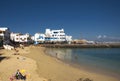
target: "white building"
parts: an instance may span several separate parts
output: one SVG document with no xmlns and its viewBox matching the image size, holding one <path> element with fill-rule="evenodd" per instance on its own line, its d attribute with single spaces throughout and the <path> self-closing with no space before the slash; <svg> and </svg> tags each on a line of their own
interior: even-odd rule
<svg viewBox="0 0 120 81">
<path fill-rule="evenodd" d="M 3 40 L 3 44 L 9 44 L 10 42 L 10 32 L 9 28 L 5 27 L 0 27 L 0 39 Z"/>
<path fill-rule="evenodd" d="M 37 33 L 34 35 L 34 40 L 37 45 L 37 43 L 50 42 L 62 42 L 66 41 L 67 42 L 71 42 L 72 40 L 72 36 L 68 36 L 64 33 L 64 29 L 56 30 L 54 30 L 46 29 L 45 34 Z"/>
<path fill-rule="evenodd" d="M 87 44 L 95 44 L 95 42 L 93 41 L 87 41 Z"/>
<path fill-rule="evenodd" d="M 37 43 L 35 44 L 39 43 L 43 43 L 45 40 L 45 34 L 37 33 L 35 33 L 34 38 L 31 39 L 35 39 L 33 40 Z"/>
<path fill-rule="evenodd" d="M 10 37 L 10 32 L 9 28 L 5 27 L 0 27 L 0 37 L 4 40 L 8 40 Z"/>
<path fill-rule="evenodd" d="M 47 41 L 60 42 L 67 41 L 71 41 L 72 40 L 72 36 L 67 36 L 64 31 L 64 29 L 56 30 L 54 30 L 46 29 L 45 34 L 46 35 L 45 40 Z"/>
<path fill-rule="evenodd" d="M 10 39 L 15 42 L 23 43 L 24 42 L 30 42 L 31 40 L 30 36 L 27 32 L 27 34 L 15 33 L 11 33 L 10 35 Z"/>
</svg>

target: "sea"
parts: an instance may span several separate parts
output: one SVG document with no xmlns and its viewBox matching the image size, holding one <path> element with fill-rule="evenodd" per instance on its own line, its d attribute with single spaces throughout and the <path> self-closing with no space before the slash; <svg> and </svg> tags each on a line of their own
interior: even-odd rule
<svg viewBox="0 0 120 81">
<path fill-rule="evenodd" d="M 120 76 L 120 48 L 47 48 L 46 53 L 47 54 L 60 60 L 66 63 L 72 65 L 70 66 L 76 67 L 81 69 L 90 71 L 95 72 L 97 72 L 113 76 L 118 77 Z"/>
</svg>

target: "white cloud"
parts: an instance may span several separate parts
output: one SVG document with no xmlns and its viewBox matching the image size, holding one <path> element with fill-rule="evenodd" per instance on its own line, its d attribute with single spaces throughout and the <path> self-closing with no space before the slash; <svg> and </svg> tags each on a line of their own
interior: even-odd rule
<svg viewBox="0 0 120 81">
<path fill-rule="evenodd" d="M 106 38 L 108 36 L 104 35 L 103 34 L 103 38 Z"/>
<path fill-rule="evenodd" d="M 97 36 L 98 40 L 99 39 L 103 37 L 100 35 Z"/>
</svg>

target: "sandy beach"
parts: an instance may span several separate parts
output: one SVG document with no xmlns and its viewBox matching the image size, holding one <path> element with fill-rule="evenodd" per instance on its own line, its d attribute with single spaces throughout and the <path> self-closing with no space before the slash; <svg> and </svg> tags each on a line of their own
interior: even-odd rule
<svg viewBox="0 0 120 81">
<path fill-rule="evenodd" d="M 0 81 L 10 81 L 9 78 L 15 73 L 17 69 L 24 69 L 26 74 L 27 74 L 27 78 L 26 81 L 81 81 L 79 80 L 80 78 L 84 79 L 89 78 L 90 80 L 97 81 L 120 81 L 117 78 L 106 75 L 93 72 L 88 72 L 90 71 L 83 70 L 70 66 L 70 65 L 63 62 L 57 59 L 47 55 L 44 53 L 45 49 L 44 47 L 36 46 L 31 46 L 27 47 L 23 48 L 25 49 L 17 48 L 18 51 L 16 56 L 16 51 L 14 50 L 9 50 L 1 49 L 0 52 Z"/>
<path fill-rule="evenodd" d="M 32 60 L 32 59 L 21 56 L 23 54 L 29 54 L 29 48 L 21 49 L 22 48 L 17 48 L 18 52 L 17 52 L 14 50 L 9 50 L 1 49 L 0 52 L 0 81 L 10 81 L 10 77 L 14 75 L 17 70 L 17 69 L 21 69 L 25 70 L 25 74 L 27 75 L 27 80 L 25 81 L 47 81 L 47 80 L 41 77 L 40 78 L 36 71 L 37 68 L 36 61 Z M 16 81 L 15 79 L 14 81 Z"/>
</svg>

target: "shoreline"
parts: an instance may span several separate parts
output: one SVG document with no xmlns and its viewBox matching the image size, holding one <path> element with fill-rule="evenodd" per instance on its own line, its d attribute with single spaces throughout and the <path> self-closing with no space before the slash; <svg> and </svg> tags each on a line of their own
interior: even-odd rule
<svg viewBox="0 0 120 81">
<path fill-rule="evenodd" d="M 103 75 L 99 73 L 89 72 L 86 71 L 81 69 L 76 68 L 57 59 L 45 54 L 45 52 L 44 52 L 46 48 L 36 46 L 31 49 L 38 52 L 34 52 L 37 54 L 35 55 L 40 55 L 38 56 L 42 58 L 35 57 L 32 55 L 26 56 L 29 57 L 37 61 L 38 68 L 37 71 L 39 74 L 41 76 L 51 80 L 52 81 L 57 81 L 55 80 L 60 81 L 76 81 L 80 78 L 89 78 L 93 80 L 94 81 L 109 81 L 107 80 L 112 81 L 119 81 L 117 78 L 109 76 L 110 75 Z M 62 68 L 62 71 L 65 71 L 63 72 L 61 72 L 60 68 Z M 48 72 L 43 72 L 46 71 Z M 33 53 L 32 51 L 31 53 Z M 38 50 L 40 51 L 37 51 Z M 47 60 L 49 61 L 46 61 Z M 71 72 L 72 71 L 74 72 Z M 69 76 L 66 76 L 67 75 Z"/>
<path fill-rule="evenodd" d="M 80 69 L 70 66 L 70 65 L 63 62 L 55 58 L 49 56 L 44 53 L 46 52 L 44 52 L 46 48 L 42 47 L 34 46 L 28 46 L 23 49 L 19 48 L 16 48 L 19 50 L 19 54 L 21 55 L 11 55 L 15 52 L 14 51 L 8 50 L 2 50 L 1 49 L 0 53 L 3 56 L 7 56 L 11 58 L 9 59 L 3 59 L 0 63 L 0 68 L 1 66 L 0 73 L 0 81 L 7 81 L 10 76 L 16 71 L 16 69 L 20 68 L 25 69 L 30 73 L 30 78 L 27 79 L 27 81 L 59 81 L 76 81 L 80 79 L 80 78 L 84 79 L 89 78 L 90 80 L 97 81 L 119 81 L 119 79 L 107 75 L 103 75 L 98 73 L 90 72 Z M 19 57 L 19 59 L 15 59 L 18 57 Z M 25 60 L 22 59 L 24 58 Z M 2 53 L 1 52 L 2 51 Z"/>
<path fill-rule="evenodd" d="M 100 69 L 94 67 L 90 67 L 85 65 L 71 64 L 71 63 L 66 62 L 64 63 L 68 63 L 71 67 L 76 68 L 80 69 L 78 70 L 83 70 L 88 72 L 95 73 L 106 76 L 106 75 L 110 77 L 113 77 L 120 80 L 119 74 L 114 73 L 116 72 L 108 71 L 104 70 L 106 69 L 102 69 L 98 68 Z"/>
<path fill-rule="evenodd" d="M 47 50 L 45 50 L 45 54 L 60 61 L 62 61 L 62 62 L 67 64 L 71 66 L 69 67 L 77 68 L 81 70 L 85 70 L 89 72 L 97 73 L 103 75 L 101 74 L 106 75 L 113 77 L 113 76 L 119 79 L 120 79 L 119 74 L 120 73 L 115 74 L 117 73 L 110 70 L 108 70 L 104 68 L 98 68 L 100 67 L 97 68 L 95 67 L 82 64 L 80 65 L 77 63 L 72 62 L 72 63 L 68 61 L 63 60 L 58 57 L 57 58 L 55 53 L 56 53 L 55 51 L 53 55 L 52 55 L 48 53 L 49 51 L 47 53 Z M 45 48 L 47 49 L 49 48 Z M 99 49 L 99 48 L 98 47 L 98 49 Z"/>
</svg>

